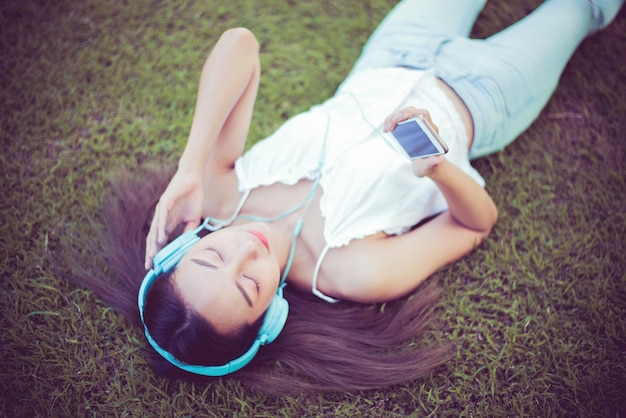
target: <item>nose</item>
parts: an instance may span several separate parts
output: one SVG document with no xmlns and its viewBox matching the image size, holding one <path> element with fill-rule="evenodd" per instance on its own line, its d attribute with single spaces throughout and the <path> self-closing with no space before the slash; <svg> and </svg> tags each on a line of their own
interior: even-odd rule
<svg viewBox="0 0 626 418">
<path fill-rule="evenodd" d="M 256 259 L 259 255 L 259 249 L 257 244 L 252 240 L 243 240 L 235 244 L 233 249 L 231 252 L 232 255 L 228 261 L 227 265 L 229 269 L 236 272 L 242 269 L 247 263 Z"/>
</svg>

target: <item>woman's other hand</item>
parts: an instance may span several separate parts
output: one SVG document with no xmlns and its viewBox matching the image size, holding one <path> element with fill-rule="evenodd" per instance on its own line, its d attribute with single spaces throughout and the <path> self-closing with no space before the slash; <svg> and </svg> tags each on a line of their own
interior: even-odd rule
<svg viewBox="0 0 626 418">
<path fill-rule="evenodd" d="M 408 107 L 403 109 L 388 116 L 385 120 L 383 127 L 383 132 L 388 133 L 394 130 L 398 123 L 417 117 L 418 115 L 422 115 L 437 133 L 439 133 L 438 127 L 432 120 L 429 112 L 425 109 L 420 109 L 413 107 Z"/>
<path fill-rule="evenodd" d="M 178 225 L 184 224 L 184 232 L 194 229 L 200 224 L 204 199 L 202 183 L 202 176 L 189 172 L 177 171 L 156 206 L 150 230 L 147 236 L 146 243 L 145 268 L 149 270 L 152 266 L 152 260 L 155 255 L 165 244 L 170 234 L 175 230 Z"/>
<path fill-rule="evenodd" d="M 413 107 L 408 107 L 388 116 L 385 121 L 383 127 L 383 131 L 387 133 L 393 131 L 396 127 L 398 123 L 417 117 L 418 115 L 422 115 L 435 131 L 439 133 L 438 127 L 432 120 L 428 111 L 424 109 L 420 109 Z M 414 174 L 418 177 L 423 177 L 428 176 L 435 172 L 436 169 L 446 158 L 440 155 L 436 156 L 423 158 L 418 158 L 412 161 L 412 169 Z"/>
</svg>

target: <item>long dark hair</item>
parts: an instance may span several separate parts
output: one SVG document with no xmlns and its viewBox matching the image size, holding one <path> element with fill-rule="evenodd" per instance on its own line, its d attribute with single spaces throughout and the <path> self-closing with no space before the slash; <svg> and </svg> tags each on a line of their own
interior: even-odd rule
<svg viewBox="0 0 626 418">
<path fill-rule="evenodd" d="M 252 324 L 243 324 L 236 329 L 227 334 L 219 333 L 210 322 L 186 305 L 178 289 L 172 281 L 172 271 L 159 277 L 150 288 L 144 310 L 144 317 L 146 325 L 155 341 L 163 348 L 180 360 L 188 364 L 212 366 L 225 364 L 234 358 L 241 356 L 252 344 L 258 334 L 264 319 L 263 315 Z M 157 353 L 151 352 L 151 364 L 159 374 L 175 377 L 178 373 L 178 369 Z"/>
<path fill-rule="evenodd" d="M 285 296 L 290 302 L 290 313 L 284 329 L 274 342 L 261 348 L 254 360 L 240 371 L 229 376 L 259 391 L 267 393 L 296 393 L 312 391 L 372 389 L 395 384 L 422 377 L 450 357 L 447 348 L 421 342 L 420 338 L 430 322 L 432 309 L 441 289 L 435 284 L 427 281 L 410 297 L 390 303 L 364 305 L 346 302 L 334 305 L 323 302 L 313 296 L 286 287 Z M 173 174 L 173 169 L 143 168 L 140 174 L 119 173 L 111 182 L 111 191 L 104 203 L 104 228 L 100 227 L 99 241 L 107 255 L 110 273 L 97 272 L 74 274 L 71 278 L 95 292 L 132 322 L 140 326 L 137 304 L 138 288 L 145 273 L 143 266 L 145 239 L 156 202 Z M 248 348 L 257 330 L 241 330 L 236 337 L 220 348 L 215 345 L 214 341 L 225 342 L 202 317 L 188 310 L 169 279 L 164 278 L 156 282 L 149 298 L 152 304 L 148 326 L 156 341 L 181 360 L 196 364 L 224 364 Z M 170 365 L 156 353 L 151 352 L 152 363 L 156 371 L 166 375 L 198 380 L 198 376 L 192 376 Z M 217 356 L 206 359 L 206 352 L 211 352 Z"/>
</svg>

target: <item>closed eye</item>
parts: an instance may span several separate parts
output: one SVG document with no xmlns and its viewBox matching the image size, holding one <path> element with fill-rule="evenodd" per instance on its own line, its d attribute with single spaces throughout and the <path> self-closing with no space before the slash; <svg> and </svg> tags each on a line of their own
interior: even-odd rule
<svg viewBox="0 0 626 418">
<path fill-rule="evenodd" d="M 255 283 L 256 289 L 258 294 L 260 288 L 259 287 L 259 282 L 255 279 L 249 276 L 245 275 L 243 275 L 243 277 Z"/>
<path fill-rule="evenodd" d="M 252 301 L 248 294 L 242 285 L 238 281 L 235 285 L 241 293 L 247 304 L 251 307 L 253 307 Z M 218 267 L 211 263 L 201 259 L 197 259 L 193 258 L 191 261 L 201 266 L 208 267 L 212 269 L 217 269 Z M 259 290 L 259 286 L 257 281 L 252 278 L 247 276 L 242 276 L 247 279 L 254 282 L 256 286 L 257 294 Z M 223 261 L 222 257 L 218 251 L 214 249 L 207 249 L 214 252 L 220 257 L 220 259 Z"/>
<path fill-rule="evenodd" d="M 195 258 L 191 260 L 197 264 L 205 267 L 209 267 L 214 269 L 218 267 L 211 261 L 208 261 L 200 259 Z M 208 248 L 205 250 L 214 253 L 219 259 L 223 263 L 224 259 L 219 251 L 213 248 Z"/>
<path fill-rule="evenodd" d="M 224 261 L 224 257 L 222 255 L 220 251 L 215 248 L 211 247 L 207 248 L 208 251 L 212 251 L 213 252 L 218 256 L 221 261 Z"/>
</svg>

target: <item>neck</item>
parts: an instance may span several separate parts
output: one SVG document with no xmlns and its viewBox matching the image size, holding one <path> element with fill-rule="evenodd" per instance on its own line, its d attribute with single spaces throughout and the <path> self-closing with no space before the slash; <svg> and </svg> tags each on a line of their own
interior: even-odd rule
<svg viewBox="0 0 626 418">
<path fill-rule="evenodd" d="M 294 257 L 299 234 L 305 217 L 319 190 L 318 181 L 303 180 L 294 185 L 276 184 L 255 189 L 247 198 L 236 223 L 259 222 L 265 223 L 272 231 L 277 243 L 276 249 L 281 271 L 287 270 L 291 267 L 290 257 Z"/>
<path fill-rule="evenodd" d="M 301 211 L 298 211 L 292 215 L 283 219 L 268 223 L 269 227 L 275 235 L 277 243 L 277 251 L 280 269 L 283 273 L 289 266 L 288 265 L 291 252 L 295 250 L 294 245 L 297 245 L 297 237 L 294 233 L 300 219 Z"/>
</svg>

